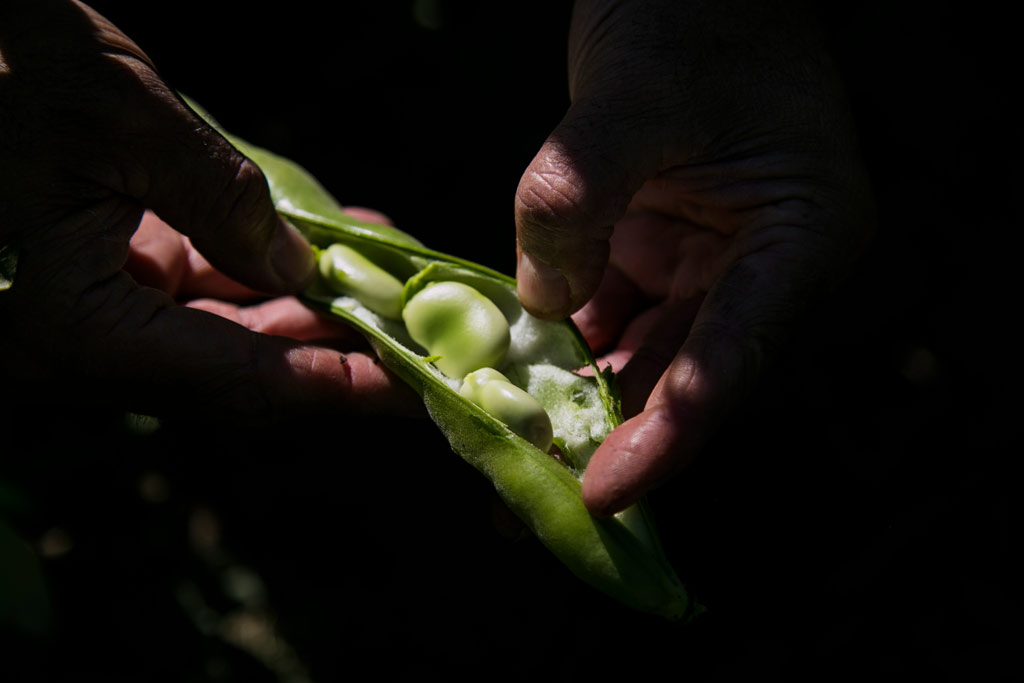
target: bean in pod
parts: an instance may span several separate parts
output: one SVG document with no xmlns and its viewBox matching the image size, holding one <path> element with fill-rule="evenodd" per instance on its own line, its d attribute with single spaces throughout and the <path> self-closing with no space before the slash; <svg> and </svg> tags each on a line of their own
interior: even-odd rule
<svg viewBox="0 0 1024 683">
<path fill-rule="evenodd" d="M 321 283 L 306 292 L 302 300 L 349 323 L 366 337 L 383 363 L 421 394 L 426 409 L 456 452 L 490 481 L 506 504 L 569 570 L 593 587 L 635 609 L 686 622 L 702 610 L 689 595 L 664 553 L 645 500 L 610 518 L 596 518 L 582 505 L 581 484 L 591 455 L 622 419 L 612 374 L 598 369 L 589 348 L 571 321 L 553 322 L 533 318 L 519 303 L 514 279 L 484 266 L 425 247 L 419 240 L 390 226 L 373 225 L 347 216 L 341 207 L 305 170 L 288 160 L 227 135 L 228 139 L 263 169 L 278 211 L 294 224 L 314 246 L 329 252 L 334 243 L 345 243 L 402 284 L 401 320 L 366 313 L 377 292 L 339 295 Z M 433 322 L 431 298 L 452 295 L 464 302 L 486 300 L 490 322 L 481 342 L 474 323 L 452 321 L 467 314 L 454 305 L 445 314 L 446 324 Z M 536 437 L 530 424 L 543 413 L 551 423 L 551 438 L 562 456 L 558 460 L 547 453 L 548 436 Z M 499 389 L 515 395 L 513 407 L 486 407 Z M 394 287 L 388 284 L 386 300 L 393 301 Z M 537 404 L 517 403 L 524 395 Z M 447 335 L 458 326 L 463 331 Z"/>
<path fill-rule="evenodd" d="M 411 337 L 437 358 L 433 361 L 445 375 L 454 378 L 462 378 L 472 371 L 499 364 L 504 358 L 510 343 L 509 326 L 503 314 L 492 301 L 472 287 L 461 282 L 443 281 L 430 283 L 407 301 L 401 314 Z"/>
<path fill-rule="evenodd" d="M 551 421 L 546 412 L 539 402 L 528 393 L 510 382 L 507 377 L 492 368 L 481 368 L 466 375 L 459 393 L 508 426 L 510 430 L 526 440 L 545 453 L 551 448 L 553 441 L 553 431 Z"/>
<path fill-rule="evenodd" d="M 390 319 L 400 319 L 402 311 L 401 301 L 403 286 L 399 280 L 354 249 L 344 244 L 334 243 L 320 253 L 319 270 L 324 283 L 338 294 L 354 297 L 375 313 Z"/>
</svg>

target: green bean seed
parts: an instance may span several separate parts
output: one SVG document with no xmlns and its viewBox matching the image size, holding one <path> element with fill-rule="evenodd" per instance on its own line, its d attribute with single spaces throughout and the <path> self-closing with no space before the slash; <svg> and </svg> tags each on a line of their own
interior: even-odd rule
<svg viewBox="0 0 1024 683">
<path fill-rule="evenodd" d="M 553 441 L 553 430 L 551 421 L 547 413 L 537 400 L 527 392 L 513 384 L 501 373 L 491 368 L 482 368 L 466 375 L 459 393 L 505 424 L 512 431 L 544 452 L 549 450 Z"/>
<path fill-rule="evenodd" d="M 337 293 L 355 298 L 372 311 L 386 318 L 401 319 L 401 298 L 403 285 L 399 280 L 355 250 L 343 244 L 334 243 L 321 253 L 319 264 L 320 272 L 328 286 Z"/>
<path fill-rule="evenodd" d="M 508 323 L 503 314 L 492 301 L 475 289 L 460 282 L 442 281 L 429 284 L 407 302 L 401 314 L 410 336 L 433 355 L 440 356 L 434 363 L 446 376 L 458 379 L 475 370 L 500 364 L 510 346 L 510 332 Z"/>
<path fill-rule="evenodd" d="M 507 377 L 502 373 L 491 367 L 483 367 L 466 375 L 461 386 L 460 393 L 463 397 L 478 405 L 480 405 L 483 386 L 491 382 L 496 381 L 510 383 Z"/>
</svg>

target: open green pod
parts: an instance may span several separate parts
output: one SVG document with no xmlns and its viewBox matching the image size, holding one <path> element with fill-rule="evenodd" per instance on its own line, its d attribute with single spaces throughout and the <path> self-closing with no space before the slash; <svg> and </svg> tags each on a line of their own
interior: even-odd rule
<svg viewBox="0 0 1024 683">
<path fill-rule="evenodd" d="M 403 283 L 403 305 L 433 283 L 454 282 L 466 284 L 492 301 L 506 319 L 511 340 L 507 352 L 494 368 L 537 400 L 550 416 L 557 453 L 544 453 L 460 393 L 461 378 L 448 377 L 438 369 L 430 352 L 414 342 L 401 320 L 381 316 L 357 298 L 338 294 L 320 282 L 302 295 L 307 304 L 345 320 L 364 334 L 383 362 L 421 395 L 430 416 L 447 438 L 453 450 L 489 479 L 502 498 L 544 545 L 580 579 L 633 608 L 675 620 L 688 620 L 701 610 L 689 597 L 663 552 L 646 503 L 641 502 L 610 519 L 593 517 L 581 500 L 581 482 L 591 455 L 622 419 L 611 373 L 599 370 L 588 347 L 571 321 L 549 322 L 530 316 L 519 303 L 514 279 L 480 265 L 426 248 L 420 241 L 393 227 L 369 224 L 350 217 L 316 180 L 293 162 L 229 136 L 230 141 L 263 169 L 278 211 L 303 232 L 319 251 L 338 243 L 349 246 Z"/>
</svg>

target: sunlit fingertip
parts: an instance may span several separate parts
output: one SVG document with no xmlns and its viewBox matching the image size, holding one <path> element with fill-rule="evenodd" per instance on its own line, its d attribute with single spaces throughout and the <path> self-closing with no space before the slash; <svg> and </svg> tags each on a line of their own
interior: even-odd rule
<svg viewBox="0 0 1024 683">
<path fill-rule="evenodd" d="M 562 319 L 570 314 L 571 294 L 567 280 L 560 272 L 524 251 L 520 255 L 517 274 L 518 284 L 518 294 L 523 305 L 531 314 L 547 319 Z"/>
<path fill-rule="evenodd" d="M 286 221 L 281 220 L 272 240 L 270 248 L 270 259 L 277 275 L 281 280 L 284 286 L 296 290 L 300 289 L 310 283 L 314 277 L 316 270 L 316 261 L 308 242 L 296 228 Z"/>
</svg>

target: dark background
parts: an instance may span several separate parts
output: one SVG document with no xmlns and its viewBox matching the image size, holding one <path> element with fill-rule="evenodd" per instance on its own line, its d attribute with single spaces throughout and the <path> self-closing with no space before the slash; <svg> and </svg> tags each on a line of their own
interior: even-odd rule
<svg viewBox="0 0 1024 683">
<path fill-rule="evenodd" d="M 1011 435 L 1019 421 L 1011 374 L 1016 367 L 1014 241 L 1021 225 L 1021 122 L 1011 21 L 978 5 L 956 11 L 927 3 L 865 3 L 830 10 L 834 49 L 849 85 L 879 203 L 879 237 L 847 285 L 807 317 L 783 358 L 691 471 L 652 495 L 667 552 L 708 613 L 688 628 L 629 612 L 575 580 L 536 542 L 494 519 L 494 494 L 425 421 L 300 419 L 257 427 L 131 420 L 110 405 L 4 405 L 0 492 L 0 677 L 10 681 L 105 680 L 232 681 L 328 681 L 365 674 L 510 679 L 657 674 L 666 666 L 691 680 L 724 679 L 737 674 L 825 679 L 921 674 L 940 680 L 998 680 L 1010 657 L 1009 525 Z M 377 207 L 433 247 L 513 272 L 512 200 L 519 176 L 564 109 L 567 4 L 441 2 L 279 3 L 270 11 L 243 2 L 93 2 L 148 53 L 171 84 L 203 104 L 229 131 L 304 164 L 344 203 Z"/>
</svg>

